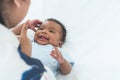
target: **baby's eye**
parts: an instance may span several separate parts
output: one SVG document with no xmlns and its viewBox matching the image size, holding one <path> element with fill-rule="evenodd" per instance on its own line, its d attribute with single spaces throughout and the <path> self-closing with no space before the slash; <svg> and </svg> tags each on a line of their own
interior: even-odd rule
<svg viewBox="0 0 120 80">
<path fill-rule="evenodd" d="M 48 32 L 55 33 L 55 31 L 51 30 Z"/>
</svg>

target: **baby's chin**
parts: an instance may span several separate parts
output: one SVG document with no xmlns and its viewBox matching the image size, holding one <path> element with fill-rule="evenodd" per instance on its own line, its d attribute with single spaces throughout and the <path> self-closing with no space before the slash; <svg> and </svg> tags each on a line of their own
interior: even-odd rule
<svg viewBox="0 0 120 80">
<path fill-rule="evenodd" d="M 41 45 L 50 45 L 54 47 L 60 47 L 55 44 L 50 43 L 41 41 L 37 42 L 37 41 L 35 42 Z"/>
<path fill-rule="evenodd" d="M 36 42 L 39 44 L 44 45 L 48 45 L 48 43 L 44 42 Z"/>
</svg>

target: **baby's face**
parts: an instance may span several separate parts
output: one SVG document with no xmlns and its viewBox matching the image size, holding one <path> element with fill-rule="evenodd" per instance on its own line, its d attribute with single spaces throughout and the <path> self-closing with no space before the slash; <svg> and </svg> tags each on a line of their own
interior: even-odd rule
<svg viewBox="0 0 120 80">
<path fill-rule="evenodd" d="M 62 33 L 61 26 L 55 22 L 53 21 L 46 21 L 44 22 L 43 22 L 36 32 L 34 38 L 35 41 L 39 44 L 45 45 L 50 44 L 54 46 L 55 46 L 59 47 L 59 43 L 60 45 L 62 43 L 61 39 Z"/>
</svg>

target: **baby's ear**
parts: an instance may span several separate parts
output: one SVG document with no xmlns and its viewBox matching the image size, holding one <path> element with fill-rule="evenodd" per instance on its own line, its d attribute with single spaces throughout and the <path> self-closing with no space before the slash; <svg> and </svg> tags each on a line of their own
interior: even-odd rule
<svg viewBox="0 0 120 80">
<path fill-rule="evenodd" d="M 59 41 L 58 44 L 59 47 L 62 47 L 63 43 L 63 41 Z"/>
</svg>

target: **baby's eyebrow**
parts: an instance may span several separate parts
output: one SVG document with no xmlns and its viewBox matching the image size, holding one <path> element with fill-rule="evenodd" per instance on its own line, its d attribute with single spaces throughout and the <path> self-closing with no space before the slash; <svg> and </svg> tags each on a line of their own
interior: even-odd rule
<svg viewBox="0 0 120 80">
<path fill-rule="evenodd" d="M 58 31 L 54 28 L 48 28 L 51 30 Z"/>
</svg>

